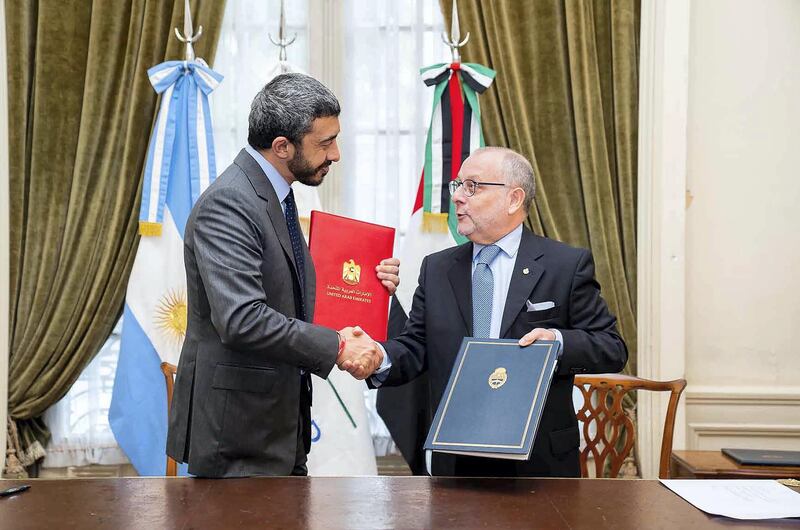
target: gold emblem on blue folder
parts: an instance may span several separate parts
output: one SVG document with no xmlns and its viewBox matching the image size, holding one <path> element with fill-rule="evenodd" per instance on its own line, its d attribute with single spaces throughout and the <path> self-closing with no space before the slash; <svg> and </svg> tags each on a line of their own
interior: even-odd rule
<svg viewBox="0 0 800 530">
<path fill-rule="evenodd" d="M 489 386 L 493 389 L 498 389 L 506 383 L 507 377 L 507 370 L 503 367 L 497 367 L 491 374 L 488 379 Z"/>
<path fill-rule="evenodd" d="M 356 264 L 352 258 L 348 261 L 343 263 L 343 273 L 342 277 L 344 282 L 349 285 L 356 285 L 359 283 L 360 279 L 361 266 Z"/>
</svg>

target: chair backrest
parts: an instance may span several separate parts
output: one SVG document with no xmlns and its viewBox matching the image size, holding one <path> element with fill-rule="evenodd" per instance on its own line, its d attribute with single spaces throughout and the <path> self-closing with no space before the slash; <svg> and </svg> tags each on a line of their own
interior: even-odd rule
<svg viewBox="0 0 800 530">
<path fill-rule="evenodd" d="M 600 478 L 609 458 L 609 476 L 613 478 L 617 477 L 624 462 L 633 447 L 635 438 L 635 425 L 623 407 L 623 399 L 628 392 L 634 390 L 667 391 L 671 392 L 665 420 L 661 448 L 659 468 L 659 478 L 669 478 L 670 474 L 669 467 L 675 419 L 680 396 L 686 386 L 686 379 L 678 379 L 671 381 L 655 381 L 619 374 L 597 374 L 593 375 L 575 375 L 574 385 L 579 388 L 583 396 L 584 404 L 577 414 L 578 420 L 583 423 L 582 430 L 586 446 L 581 450 L 580 457 L 581 475 L 588 478 L 588 458 L 593 457 L 596 476 Z"/>
<path fill-rule="evenodd" d="M 167 394 L 167 409 L 168 413 L 171 406 L 174 386 L 174 380 L 177 369 L 176 366 L 166 362 L 162 362 L 160 366 L 165 379 Z M 167 455 L 166 476 L 177 476 L 177 462 Z"/>
</svg>

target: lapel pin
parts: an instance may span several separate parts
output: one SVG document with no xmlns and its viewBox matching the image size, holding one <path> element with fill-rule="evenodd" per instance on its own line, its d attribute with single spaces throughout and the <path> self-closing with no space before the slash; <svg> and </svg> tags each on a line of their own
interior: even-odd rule
<svg viewBox="0 0 800 530">
<path fill-rule="evenodd" d="M 530 271 L 529 272 L 529 268 L 524 268 L 523 271 L 522 271 L 524 275 L 528 275 Z"/>
</svg>

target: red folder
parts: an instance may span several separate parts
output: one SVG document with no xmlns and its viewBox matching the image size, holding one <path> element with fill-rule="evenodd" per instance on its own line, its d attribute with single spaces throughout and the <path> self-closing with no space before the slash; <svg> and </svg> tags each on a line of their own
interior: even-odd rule
<svg viewBox="0 0 800 530">
<path fill-rule="evenodd" d="M 389 293 L 377 277 L 375 268 L 382 260 L 392 256 L 395 232 L 393 228 L 317 211 L 311 211 L 309 247 L 316 271 L 316 299 L 313 323 L 339 330 L 344 327 L 358 325 L 377 341 L 386 340 L 388 319 Z"/>
</svg>

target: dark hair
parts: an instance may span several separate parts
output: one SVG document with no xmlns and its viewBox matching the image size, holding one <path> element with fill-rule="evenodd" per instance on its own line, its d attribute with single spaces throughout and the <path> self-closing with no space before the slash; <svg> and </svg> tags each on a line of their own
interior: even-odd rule
<svg viewBox="0 0 800 530">
<path fill-rule="evenodd" d="M 252 102 L 249 117 L 248 144 L 257 149 L 270 149 L 275 138 L 284 136 L 297 145 L 311 129 L 313 121 L 318 118 L 336 116 L 340 115 L 340 105 L 334 94 L 320 82 L 307 75 L 296 73 L 279 74 L 261 89 Z"/>
</svg>

